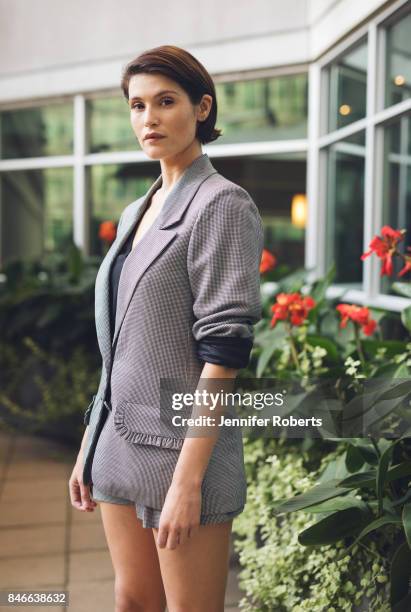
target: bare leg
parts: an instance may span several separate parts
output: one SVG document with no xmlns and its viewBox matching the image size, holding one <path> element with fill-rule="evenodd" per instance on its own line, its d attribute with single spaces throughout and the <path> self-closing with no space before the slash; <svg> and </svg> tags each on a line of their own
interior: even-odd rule
<svg viewBox="0 0 411 612">
<path fill-rule="evenodd" d="M 115 574 L 115 612 L 164 612 L 166 603 L 165 593 L 155 544 L 152 530 L 143 528 L 141 521 L 137 518 L 135 505 L 116 504 L 107 502 L 98 502 L 100 505 L 103 524 Z"/>
<path fill-rule="evenodd" d="M 200 526 L 190 539 L 173 549 L 157 548 L 161 571 L 167 599 L 168 612 L 224 612 L 224 603 L 229 561 L 229 545 L 232 521 L 217 524 Z M 158 529 L 153 529 L 157 545 Z"/>
</svg>

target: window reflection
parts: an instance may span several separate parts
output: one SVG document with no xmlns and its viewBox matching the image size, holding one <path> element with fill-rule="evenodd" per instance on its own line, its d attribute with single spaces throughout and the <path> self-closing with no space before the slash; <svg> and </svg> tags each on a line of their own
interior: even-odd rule
<svg viewBox="0 0 411 612">
<path fill-rule="evenodd" d="M 329 111 L 328 130 L 333 131 L 362 118 L 366 115 L 367 58 L 367 42 L 363 42 L 343 55 L 330 65 L 328 69 L 329 73 Z"/>
<path fill-rule="evenodd" d="M 308 82 L 306 73 L 266 78 L 215 84 L 218 106 L 218 114 L 217 127 L 223 130 L 222 136 L 217 140 L 216 144 L 305 138 L 307 134 L 307 98 Z M 87 101 L 88 133 L 88 151 L 92 153 L 125 150 L 141 150 L 130 124 L 129 111 L 125 100 L 121 95 Z"/>
<path fill-rule="evenodd" d="M 342 283 L 351 288 L 362 289 L 362 263 L 360 259 L 363 249 L 364 188 L 365 148 L 364 131 L 330 146 L 328 150 L 327 185 L 326 247 L 326 261 L 327 269 L 334 261 L 336 265 L 336 273 L 335 284 Z"/>
<path fill-rule="evenodd" d="M 161 172 L 160 165 L 156 162 L 145 164 L 121 164 L 97 165 L 89 168 L 88 181 L 89 205 L 91 218 L 90 229 L 90 254 L 102 255 L 104 251 L 104 246 L 98 235 L 100 223 L 104 221 L 112 221 L 117 223 L 125 207 L 146 193 L 149 188 Z"/>
<path fill-rule="evenodd" d="M 88 152 L 93 153 L 126 150 L 141 150 L 139 143 L 133 132 L 130 122 L 130 111 L 128 106 L 124 97 L 119 95 L 114 97 L 107 97 L 99 99 L 87 100 L 87 106 L 88 138 Z"/>
<path fill-rule="evenodd" d="M 307 74 L 295 74 L 255 80 L 223 83 L 217 83 L 216 87 L 218 107 L 218 116 L 217 127 L 223 130 L 223 134 L 216 142 L 217 144 L 303 138 L 307 136 Z"/>
<path fill-rule="evenodd" d="M 1 136 L 0 150 L 2 159 L 36 157 L 56 155 L 65 155 L 73 153 L 73 103 L 60 103 L 40 107 L 3 111 L 0 116 Z"/>
<path fill-rule="evenodd" d="M 249 192 L 259 209 L 264 228 L 264 247 L 271 251 L 277 258 L 277 271 L 285 273 L 296 269 L 304 265 L 305 246 L 305 227 L 297 226 L 292 220 L 292 205 L 293 197 L 297 194 L 304 194 L 306 189 L 306 163 L 305 154 L 271 154 L 225 158 L 215 158 L 211 160 L 214 167 L 222 174 L 231 180 L 239 184 Z"/>
<path fill-rule="evenodd" d="M 385 106 L 390 106 L 410 97 L 411 91 L 411 13 L 402 18 L 391 26 L 387 28 L 386 45 L 386 71 Z"/>
<path fill-rule="evenodd" d="M 407 233 L 404 241 L 398 244 L 399 252 L 410 254 L 406 250 L 406 246 L 411 246 L 411 114 L 396 121 L 384 129 L 384 161 L 383 212 L 383 225 L 389 225 L 395 229 L 406 229 Z M 402 259 L 395 257 L 393 260 L 394 268 L 392 277 L 381 277 L 381 284 L 382 292 L 397 295 L 391 288 L 394 281 L 411 281 L 411 273 L 399 278 L 397 274 L 403 266 Z"/>
<path fill-rule="evenodd" d="M 277 256 L 279 266 L 283 267 L 284 271 L 295 269 L 304 265 L 305 227 L 299 226 L 292 222 L 291 212 L 293 195 L 305 193 L 306 169 L 306 162 L 304 154 L 244 156 L 236 158 L 211 158 L 212 165 L 226 177 L 244 187 L 252 196 L 258 207 L 263 220 L 265 236 L 264 246 Z M 88 180 L 91 221 L 90 230 L 90 253 L 98 255 L 104 254 L 104 246 L 98 236 L 100 223 L 104 221 L 113 221 L 117 223 L 123 210 L 127 205 L 146 193 L 161 172 L 158 162 L 142 164 L 101 165 L 90 167 Z"/>
<path fill-rule="evenodd" d="M 52 169 L 6 172 L 1 175 L 1 259 L 3 264 L 12 260 L 27 260 L 39 258 L 45 254 L 58 251 L 63 252 L 72 241 L 73 229 L 72 209 L 73 207 L 72 172 L 71 168 L 50 168 Z"/>
</svg>

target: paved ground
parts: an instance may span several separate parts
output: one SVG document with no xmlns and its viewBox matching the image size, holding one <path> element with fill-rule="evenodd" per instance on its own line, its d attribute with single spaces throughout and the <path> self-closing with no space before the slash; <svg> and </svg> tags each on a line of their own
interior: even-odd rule
<svg viewBox="0 0 411 612">
<path fill-rule="evenodd" d="M 13 589 L 39 589 L 52 590 L 63 589 L 69 591 L 70 603 L 67 608 L 51 606 L 43 607 L 46 611 L 95 612 L 113 612 L 113 570 L 105 539 L 99 508 L 92 513 L 83 513 L 76 510 L 70 504 L 68 493 L 68 480 L 73 466 L 74 455 L 70 456 L 66 448 L 40 438 L 14 434 L 0 431 L 0 590 Z M 241 594 L 238 588 L 235 563 L 233 556 L 229 575 L 225 610 L 232 612 L 238 612 L 237 604 Z M 38 610 L 39 606 L 0 606 L 0 612 L 17 612 L 21 610 Z"/>
</svg>

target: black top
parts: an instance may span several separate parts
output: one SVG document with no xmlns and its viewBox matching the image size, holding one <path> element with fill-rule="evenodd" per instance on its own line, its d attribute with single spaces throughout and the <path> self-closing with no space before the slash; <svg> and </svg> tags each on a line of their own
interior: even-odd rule
<svg viewBox="0 0 411 612">
<path fill-rule="evenodd" d="M 197 355 L 200 360 L 211 363 L 239 369 L 248 366 L 250 354 L 253 346 L 253 341 L 249 338 L 210 335 L 205 337 L 197 342 Z M 110 281 L 110 314 L 111 338 L 114 335 L 118 288 L 121 271 L 127 256 L 131 253 L 135 231 L 132 231 L 116 257 L 111 268 Z"/>
</svg>

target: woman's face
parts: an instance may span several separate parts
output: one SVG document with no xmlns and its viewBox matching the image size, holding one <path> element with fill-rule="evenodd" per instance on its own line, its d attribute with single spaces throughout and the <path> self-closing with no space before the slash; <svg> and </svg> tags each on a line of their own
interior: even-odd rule
<svg viewBox="0 0 411 612">
<path fill-rule="evenodd" d="M 212 99 L 210 95 L 205 94 L 199 104 L 193 105 L 185 90 L 176 82 L 160 74 L 143 74 L 132 75 L 129 84 L 129 100 L 131 125 L 142 149 L 151 159 L 161 159 L 173 156 L 187 149 L 196 139 L 197 120 L 205 120 L 211 108 Z M 147 139 L 147 135 L 153 132 L 161 137 Z"/>
</svg>

